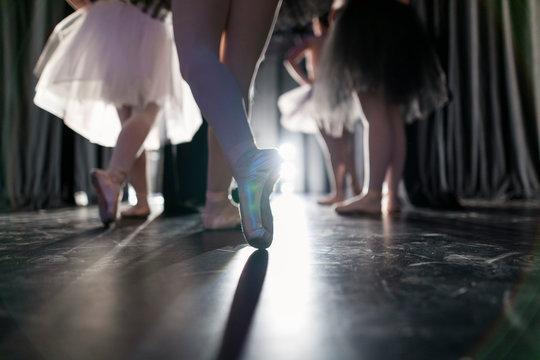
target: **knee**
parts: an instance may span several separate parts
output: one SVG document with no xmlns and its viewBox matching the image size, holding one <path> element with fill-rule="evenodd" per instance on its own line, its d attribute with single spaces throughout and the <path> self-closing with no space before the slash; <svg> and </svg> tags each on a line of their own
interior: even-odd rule
<svg viewBox="0 0 540 360">
<path fill-rule="evenodd" d="M 219 61 L 216 55 L 212 53 L 209 49 L 194 47 L 196 48 L 185 48 L 180 51 L 179 54 L 180 72 L 185 81 L 191 84 L 195 78 L 199 77 L 204 74 L 211 62 Z"/>
</svg>

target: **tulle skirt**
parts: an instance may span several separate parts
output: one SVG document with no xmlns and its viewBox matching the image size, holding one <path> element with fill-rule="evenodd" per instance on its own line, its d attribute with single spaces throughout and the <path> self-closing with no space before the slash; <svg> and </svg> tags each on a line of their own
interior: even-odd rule
<svg viewBox="0 0 540 360">
<path fill-rule="evenodd" d="M 128 105 L 135 111 L 152 102 L 158 104 L 161 110 L 151 131 L 144 144 L 146 149 L 155 149 L 167 141 L 174 144 L 190 141 L 202 123 L 202 117 L 188 86 L 181 77 L 170 17 L 164 21 L 153 19 L 135 6 L 114 0 L 106 0 L 97 2 L 77 11 L 58 24 L 49 39 L 34 70 L 39 77 L 34 100 L 36 105 L 63 119 L 66 125 L 92 142 L 105 146 L 114 147 L 121 127 L 116 109 Z"/>
<path fill-rule="evenodd" d="M 425 117 L 434 110 L 444 105 L 448 99 L 445 75 L 420 21 L 412 8 L 395 0 L 349 0 L 342 10 L 327 38 L 321 61 L 315 92 L 316 104 L 320 113 L 331 112 L 342 107 L 342 103 L 350 101 L 351 92 L 368 91 L 381 91 L 389 102 L 403 106 L 404 118 L 408 122 Z"/>
<path fill-rule="evenodd" d="M 319 115 L 313 99 L 313 87 L 310 85 L 303 85 L 285 93 L 278 98 L 278 105 L 281 115 L 280 121 L 283 127 L 289 131 L 313 134 L 318 133 L 320 128 L 326 129 L 328 133 L 341 133 L 343 128 L 353 133 L 355 125 L 358 121 L 366 121 L 362 108 L 357 96 L 353 94 L 346 103 L 344 101 L 341 105 L 345 107 L 342 111 L 336 112 L 329 118 L 325 118 Z M 339 114 L 340 119 L 332 119 L 337 114 Z"/>
</svg>

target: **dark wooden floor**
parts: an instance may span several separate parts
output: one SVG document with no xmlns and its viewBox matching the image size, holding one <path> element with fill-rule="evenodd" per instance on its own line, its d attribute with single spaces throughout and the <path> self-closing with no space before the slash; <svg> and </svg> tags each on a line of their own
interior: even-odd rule
<svg viewBox="0 0 540 360">
<path fill-rule="evenodd" d="M 0 359 L 305 359 L 540 359 L 540 205 L 477 206 L 462 212 L 407 211 L 394 217 L 339 217 L 330 210 L 313 204 L 313 199 L 282 195 L 274 199 L 276 240 L 268 252 L 247 248 L 239 231 L 203 232 L 199 216 L 171 217 L 156 216 L 145 222 L 123 221 L 114 229 L 102 229 L 95 207 L 0 215 Z"/>
</svg>

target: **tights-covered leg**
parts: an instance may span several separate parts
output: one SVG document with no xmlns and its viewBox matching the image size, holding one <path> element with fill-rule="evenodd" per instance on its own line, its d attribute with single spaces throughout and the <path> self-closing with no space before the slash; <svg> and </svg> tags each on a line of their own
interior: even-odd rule
<svg viewBox="0 0 540 360">
<path fill-rule="evenodd" d="M 120 119 L 128 118 L 124 122 L 111 158 L 108 168 L 104 171 L 96 168 L 92 173 L 92 182 L 96 190 L 98 197 L 100 216 L 104 224 L 108 224 L 116 219 L 119 200 L 120 200 L 122 188 L 127 176 L 136 161 L 145 160 L 140 158 L 142 146 L 155 120 L 159 107 L 154 103 L 148 103 L 142 110 L 135 112 L 125 107 L 119 110 Z M 138 166 L 136 170 L 141 171 L 141 166 Z"/>
<path fill-rule="evenodd" d="M 207 229 L 220 229 L 235 228 L 240 226 L 240 217 L 238 208 L 229 200 L 229 189 L 232 178 L 230 167 L 213 130 L 209 126 L 208 131 L 208 149 L 209 153 L 208 160 L 207 188 L 205 206 L 202 216 L 203 226 Z"/>
<path fill-rule="evenodd" d="M 257 149 L 248 123 L 244 94 L 248 92 L 261 55 L 265 48 L 279 1 L 224 0 L 173 0 L 173 20 L 178 53 L 182 71 L 203 114 L 215 132 L 239 186 L 240 206 L 244 235 L 251 245 L 261 248 L 268 247 L 272 240 L 273 233 L 271 212 L 269 198 L 278 175 L 279 159 L 275 151 Z M 223 37 L 222 57 L 220 59 L 220 43 Z"/>
</svg>

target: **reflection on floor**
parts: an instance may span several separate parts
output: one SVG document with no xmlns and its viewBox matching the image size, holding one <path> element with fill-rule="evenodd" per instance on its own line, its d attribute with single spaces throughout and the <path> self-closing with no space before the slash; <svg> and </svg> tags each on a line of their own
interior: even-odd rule
<svg viewBox="0 0 540 360">
<path fill-rule="evenodd" d="M 339 217 L 329 209 L 315 205 L 312 198 L 283 196 L 274 198 L 275 240 L 269 251 L 255 251 L 245 245 L 239 230 L 203 232 L 199 215 L 168 218 L 156 214 L 147 221 L 121 221 L 114 230 L 101 228 L 95 207 L 0 215 L 0 359 L 417 359 L 491 359 L 495 358 L 538 359 L 540 355 L 540 264 L 539 254 L 540 206 L 509 206 L 468 208 L 465 212 L 441 212 L 414 209 L 392 217 Z"/>
</svg>

